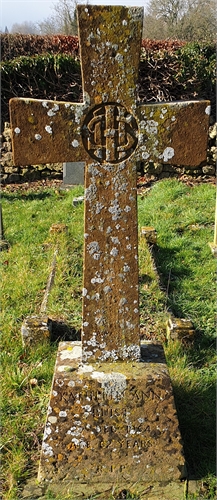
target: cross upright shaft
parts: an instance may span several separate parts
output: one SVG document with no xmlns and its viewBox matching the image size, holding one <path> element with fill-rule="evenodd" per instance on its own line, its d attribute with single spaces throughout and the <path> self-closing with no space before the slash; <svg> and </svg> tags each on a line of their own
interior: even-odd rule
<svg viewBox="0 0 217 500">
<path fill-rule="evenodd" d="M 51 101 L 37 101 L 28 99 L 12 99 L 10 104 L 15 162 L 24 164 L 53 161 L 86 161 L 85 180 L 85 226 L 82 348 L 84 361 L 100 361 L 124 359 L 138 360 L 140 356 L 138 297 L 136 170 L 136 160 L 150 160 L 168 162 L 172 159 L 174 164 L 196 164 L 206 157 L 209 102 L 205 101 L 136 105 L 136 85 L 138 78 L 143 12 L 141 8 L 87 6 L 78 6 L 78 10 L 84 102 L 76 104 Z"/>
<path fill-rule="evenodd" d="M 135 162 L 128 158 L 135 148 L 136 142 L 135 131 L 136 123 L 132 112 L 136 105 L 136 85 L 138 78 L 139 56 L 138 48 L 141 44 L 143 9 L 134 8 L 110 7 L 94 9 L 95 17 L 80 6 L 78 10 L 80 31 L 82 68 L 84 95 L 90 96 L 90 104 L 94 106 L 85 120 L 84 129 L 86 148 L 94 161 L 88 161 L 86 172 L 85 235 L 85 245 L 83 319 L 83 350 L 86 360 L 98 359 L 102 361 L 122 359 L 140 359 L 139 329 L 138 291 L 137 236 L 136 177 Z"/>
</svg>

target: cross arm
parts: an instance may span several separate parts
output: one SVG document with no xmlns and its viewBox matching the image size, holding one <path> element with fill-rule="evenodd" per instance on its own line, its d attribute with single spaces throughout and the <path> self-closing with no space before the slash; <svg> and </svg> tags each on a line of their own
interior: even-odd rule
<svg viewBox="0 0 217 500">
<path fill-rule="evenodd" d="M 83 103 L 75 103 L 39 100 L 20 98 L 12 98 L 9 103 L 10 109 L 10 118 L 12 130 L 12 141 L 14 165 L 32 165 L 40 163 L 45 163 L 86 160 L 87 153 L 83 147 L 81 135 L 81 122 L 87 108 L 87 105 Z"/>
<path fill-rule="evenodd" d="M 162 103 L 143 105 L 139 105 L 137 109 L 138 127 L 138 136 L 137 159 L 141 161 L 150 161 L 166 163 L 172 163 L 175 165 L 184 165 L 195 166 L 206 160 L 207 150 L 210 105 L 210 101 L 181 101 L 166 103 Z"/>
</svg>

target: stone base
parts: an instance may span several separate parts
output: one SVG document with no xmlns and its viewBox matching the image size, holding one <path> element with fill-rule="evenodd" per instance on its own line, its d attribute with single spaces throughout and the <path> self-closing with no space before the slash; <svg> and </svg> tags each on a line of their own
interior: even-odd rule
<svg viewBox="0 0 217 500">
<path fill-rule="evenodd" d="M 141 491 L 149 488 L 150 492 L 157 488 L 171 489 L 173 483 L 184 491 L 179 480 L 185 477 L 185 464 L 171 384 L 165 361 L 162 346 L 145 343 L 141 345 L 141 362 L 126 362 L 87 364 L 83 365 L 81 361 L 81 342 L 60 342 L 57 358 L 42 448 L 38 479 L 44 481 L 73 485 L 73 493 L 93 494 L 97 492 L 104 492 L 115 488 Z M 170 498 L 167 493 L 166 500 Z"/>
<path fill-rule="evenodd" d="M 10 246 L 8 242 L 6 240 L 2 239 L 0 239 L 0 251 L 8 250 Z"/>
<path fill-rule="evenodd" d="M 57 483 L 54 481 L 51 483 L 39 483 L 34 479 L 28 479 L 22 492 L 22 499 L 35 500 L 39 498 L 42 500 L 48 499 L 47 492 L 56 495 L 63 500 L 67 499 L 76 500 L 84 500 L 90 498 L 99 498 L 99 500 L 120 498 L 122 497 L 121 492 L 124 492 L 123 498 L 125 497 L 127 489 L 117 485 L 94 483 L 92 484 L 82 483 L 75 486 L 73 483 L 66 481 Z M 196 491 L 194 485 L 192 489 L 188 481 L 178 482 L 170 482 L 166 484 L 155 483 L 143 485 L 141 484 L 132 484 L 130 491 L 131 495 L 136 495 L 135 498 L 139 498 L 141 500 L 183 500 L 186 496 L 186 492 L 194 494 L 199 491 L 199 486 Z"/>
<path fill-rule="evenodd" d="M 154 227 L 149 226 L 145 226 L 141 228 L 141 236 L 145 238 L 148 243 L 153 244 L 157 244 L 157 233 Z"/>
<path fill-rule="evenodd" d="M 23 346 L 31 346 L 47 342 L 50 340 L 51 331 L 52 327 L 52 323 L 50 319 L 45 315 L 38 315 L 32 316 L 26 318 L 23 323 L 21 327 L 21 331 L 22 339 Z"/>
<path fill-rule="evenodd" d="M 166 331 L 167 339 L 168 341 L 173 340 L 188 341 L 192 341 L 195 335 L 195 331 L 192 323 L 190 320 L 178 318 L 170 317 L 166 325 Z"/>
</svg>

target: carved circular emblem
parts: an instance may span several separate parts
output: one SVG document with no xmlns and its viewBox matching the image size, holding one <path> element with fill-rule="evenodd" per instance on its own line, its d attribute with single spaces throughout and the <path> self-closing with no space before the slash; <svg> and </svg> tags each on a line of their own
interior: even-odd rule
<svg viewBox="0 0 217 500">
<path fill-rule="evenodd" d="M 106 163 L 117 164 L 129 158 L 135 149 L 138 141 L 137 136 L 138 127 L 135 118 L 128 112 L 124 106 L 116 103 L 103 103 L 96 106 L 86 115 L 82 128 L 82 138 L 84 147 L 90 156 L 92 158 L 101 163 L 108 162 Z"/>
</svg>

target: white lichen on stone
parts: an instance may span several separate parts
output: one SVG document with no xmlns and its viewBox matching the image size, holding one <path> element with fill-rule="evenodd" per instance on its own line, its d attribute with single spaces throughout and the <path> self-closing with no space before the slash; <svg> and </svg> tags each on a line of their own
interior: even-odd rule
<svg viewBox="0 0 217 500">
<path fill-rule="evenodd" d="M 100 284 L 104 282 L 104 281 L 103 277 L 102 279 L 100 273 L 97 271 L 95 274 L 94 278 L 91 278 L 91 283 L 94 284 L 98 283 Z"/>
<path fill-rule="evenodd" d="M 119 53 L 117 53 L 115 57 L 115 60 L 120 64 L 124 63 L 123 62 L 123 55 Z"/>
<path fill-rule="evenodd" d="M 59 413 L 59 417 L 67 417 L 67 412 L 65 411 L 60 411 Z"/>
<path fill-rule="evenodd" d="M 95 241 L 93 241 L 87 245 L 87 249 L 89 253 L 93 258 L 95 260 L 99 260 L 100 258 L 101 251 L 100 250 L 99 243 Z"/>
<path fill-rule="evenodd" d="M 102 203 L 98 202 L 96 202 L 95 209 L 95 213 L 98 214 L 99 214 L 104 207 L 104 205 Z"/>
<path fill-rule="evenodd" d="M 97 188 L 94 182 L 93 184 L 89 184 L 91 185 L 87 188 L 86 187 L 85 193 L 85 197 L 86 201 L 90 201 L 92 204 L 95 199 L 97 191 Z"/>
<path fill-rule="evenodd" d="M 74 148 L 77 148 L 79 145 L 78 139 L 77 141 L 76 139 L 71 142 L 73 143 L 71 143 Z"/>
<path fill-rule="evenodd" d="M 61 361 L 65 360 L 66 359 L 76 359 L 82 356 L 82 350 L 81 346 L 76 345 L 74 346 L 73 346 L 72 350 L 68 350 L 68 349 L 60 351 L 60 357 Z"/>
<path fill-rule="evenodd" d="M 169 147 L 167 147 L 163 152 L 162 156 L 164 161 L 166 162 L 170 160 L 174 155 L 175 153 L 173 148 Z M 162 155 L 158 156 L 161 157 L 161 156 Z"/>
<path fill-rule="evenodd" d="M 111 397 L 116 401 L 120 400 L 123 396 L 127 386 L 127 381 L 126 376 L 121 373 L 117 372 L 107 373 L 102 372 L 94 371 L 91 375 L 92 378 L 100 383 L 104 392 L 107 397 Z"/>
<path fill-rule="evenodd" d="M 121 218 L 121 213 L 122 211 L 119 204 L 117 199 L 111 201 L 111 205 L 108 209 L 108 210 L 112 215 L 112 220 L 116 221 L 117 220 L 120 218 Z"/>
<path fill-rule="evenodd" d="M 41 140 L 42 138 L 43 137 L 39 134 L 35 134 L 35 139 L 37 140 Z"/>
<path fill-rule="evenodd" d="M 125 273 L 130 271 L 130 265 L 129 267 L 126 263 L 123 268 L 123 270 Z"/>
<path fill-rule="evenodd" d="M 51 433 L 51 430 L 50 423 L 47 423 L 45 427 L 43 439 L 45 441 Z"/>
<path fill-rule="evenodd" d="M 46 456 L 50 456 L 51 458 L 54 454 L 52 447 L 43 441 L 42 444 L 42 448 L 43 454 Z"/>
<path fill-rule="evenodd" d="M 118 255 L 118 249 L 115 247 L 114 246 L 110 252 L 110 256 L 111 254 L 114 258 L 115 257 Z"/>
<path fill-rule="evenodd" d="M 121 298 L 119 302 L 119 305 L 122 306 L 126 304 L 127 303 L 127 299 L 125 298 Z"/>
<path fill-rule="evenodd" d="M 93 366 L 89 364 L 83 364 L 78 368 L 77 373 L 80 374 L 87 373 L 91 373 L 93 370 Z M 87 398 L 86 398 L 87 400 L 89 399 Z"/>
<path fill-rule="evenodd" d="M 167 112 L 168 111 L 167 108 L 162 108 L 161 111 L 162 115 L 164 116 Z"/>
<path fill-rule="evenodd" d="M 52 129 L 50 125 L 46 125 L 45 128 L 46 132 L 50 134 L 52 134 Z"/>
<path fill-rule="evenodd" d="M 68 386 L 70 387 L 74 387 L 75 386 L 75 382 L 72 380 L 68 382 Z"/>
<path fill-rule="evenodd" d="M 117 237 L 111 237 L 111 239 L 112 243 L 116 244 L 120 244 L 119 238 Z"/>
<path fill-rule="evenodd" d="M 59 109 L 59 105 L 55 103 L 51 109 L 49 109 L 49 111 L 47 113 L 48 116 L 55 116 L 56 113 Z"/>
<path fill-rule="evenodd" d="M 141 154 L 142 158 L 142 159 L 147 160 L 150 156 L 150 154 L 146 151 L 142 152 L 142 156 Z"/>
<path fill-rule="evenodd" d="M 146 123 L 145 130 L 146 130 L 148 134 L 152 135 L 153 134 L 157 134 L 158 132 L 158 122 L 157 122 L 153 120 L 147 120 L 147 125 Z"/>
<path fill-rule="evenodd" d="M 131 345 L 123 347 L 121 350 L 123 359 L 131 359 L 140 360 L 141 354 L 140 345 L 136 345 L 132 344 Z M 134 329 L 134 324 L 133 327 Z"/>
</svg>

